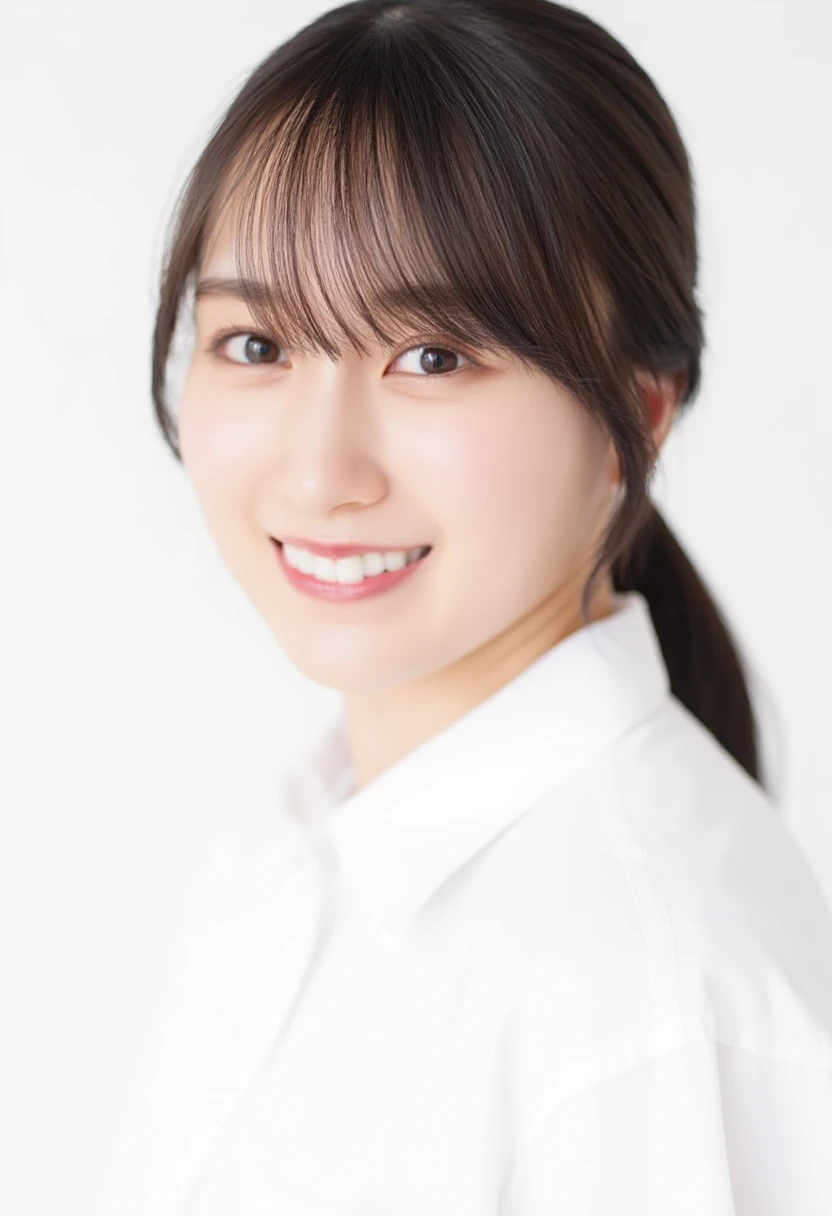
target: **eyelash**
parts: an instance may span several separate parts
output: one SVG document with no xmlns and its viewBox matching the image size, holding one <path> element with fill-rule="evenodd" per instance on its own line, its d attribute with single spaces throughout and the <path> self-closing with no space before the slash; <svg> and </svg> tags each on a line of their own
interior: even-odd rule
<svg viewBox="0 0 832 1216">
<path fill-rule="evenodd" d="M 432 339 L 422 339 L 396 355 L 395 359 L 419 347 L 436 348 L 460 355 L 467 361 L 468 367 L 460 367 L 448 373 L 427 374 L 418 378 L 447 378 L 471 369 L 478 368 L 482 365 L 468 352 Z M 207 347 L 209 353 L 218 355 L 219 350 L 230 338 L 242 336 L 249 337 L 275 347 L 280 345 L 260 332 L 228 328 L 217 332 L 210 340 Z M 254 368 L 276 366 L 273 364 L 252 364 L 238 363 L 233 360 L 223 360 L 235 366 Z"/>
</svg>

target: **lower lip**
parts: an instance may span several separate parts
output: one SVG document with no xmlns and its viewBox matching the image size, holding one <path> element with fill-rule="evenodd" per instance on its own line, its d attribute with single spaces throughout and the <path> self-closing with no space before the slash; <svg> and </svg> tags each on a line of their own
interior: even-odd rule
<svg viewBox="0 0 832 1216">
<path fill-rule="evenodd" d="M 361 599 L 380 594 L 401 583 L 418 570 L 424 563 L 431 550 L 421 558 L 397 571 L 386 571 L 379 575 L 369 577 L 356 584 L 344 584 L 319 580 L 294 568 L 286 561 L 282 543 L 274 541 L 278 554 L 278 558 L 284 572 L 290 583 L 304 593 L 320 599 L 339 602 Z"/>
</svg>

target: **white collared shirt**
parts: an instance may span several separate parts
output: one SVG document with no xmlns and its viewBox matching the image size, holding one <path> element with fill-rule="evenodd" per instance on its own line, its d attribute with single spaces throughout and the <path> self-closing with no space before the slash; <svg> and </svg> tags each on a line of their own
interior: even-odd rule
<svg viewBox="0 0 832 1216">
<path fill-rule="evenodd" d="M 808 862 L 766 795 L 673 695 L 645 599 L 633 591 L 616 597 L 616 613 L 568 636 L 484 702 L 357 790 L 341 717 L 329 724 L 286 782 L 279 800 L 231 817 L 194 896 L 182 944 L 181 965 L 97 1216 L 713 1216 L 827 1216 L 832 1210 L 832 917 Z"/>
</svg>

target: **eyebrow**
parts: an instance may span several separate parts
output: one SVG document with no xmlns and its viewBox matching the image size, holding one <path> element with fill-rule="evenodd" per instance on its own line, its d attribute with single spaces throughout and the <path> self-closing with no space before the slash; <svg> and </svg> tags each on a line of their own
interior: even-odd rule
<svg viewBox="0 0 832 1216">
<path fill-rule="evenodd" d="M 197 284 L 195 294 L 195 301 L 208 297 L 233 297 L 245 300 L 247 296 L 261 302 L 266 303 L 273 294 L 266 285 L 256 280 L 210 276 L 204 278 Z"/>
</svg>

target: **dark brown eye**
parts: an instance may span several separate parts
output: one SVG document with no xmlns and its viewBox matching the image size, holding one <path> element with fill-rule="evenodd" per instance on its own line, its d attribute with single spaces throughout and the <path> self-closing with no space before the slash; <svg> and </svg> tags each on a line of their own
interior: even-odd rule
<svg viewBox="0 0 832 1216">
<path fill-rule="evenodd" d="M 455 353 L 451 351 L 436 347 L 425 347 L 425 352 L 420 360 L 420 366 L 426 370 L 444 372 L 450 370 L 455 370 L 455 368 L 450 366 L 452 362 L 456 357 Z"/>
<path fill-rule="evenodd" d="M 209 350 L 224 360 L 244 366 L 255 366 L 277 362 L 277 354 L 280 349 L 279 345 L 259 334 L 244 331 L 221 332 L 210 342 Z M 236 342 L 236 348 L 231 347 Z"/>
<path fill-rule="evenodd" d="M 273 353 L 275 349 L 273 345 L 264 339 L 252 335 L 247 341 L 244 346 L 244 352 L 247 357 L 251 357 L 251 362 L 268 362 L 273 361 L 267 356 L 270 349 Z"/>
<path fill-rule="evenodd" d="M 396 364 L 417 352 L 423 352 L 412 363 L 412 367 L 400 369 L 410 373 L 425 373 L 434 377 L 448 374 L 461 370 L 460 360 L 470 364 L 472 362 L 467 356 L 456 350 L 435 345 L 420 345 L 411 348 L 400 355 L 396 361 Z"/>
</svg>

